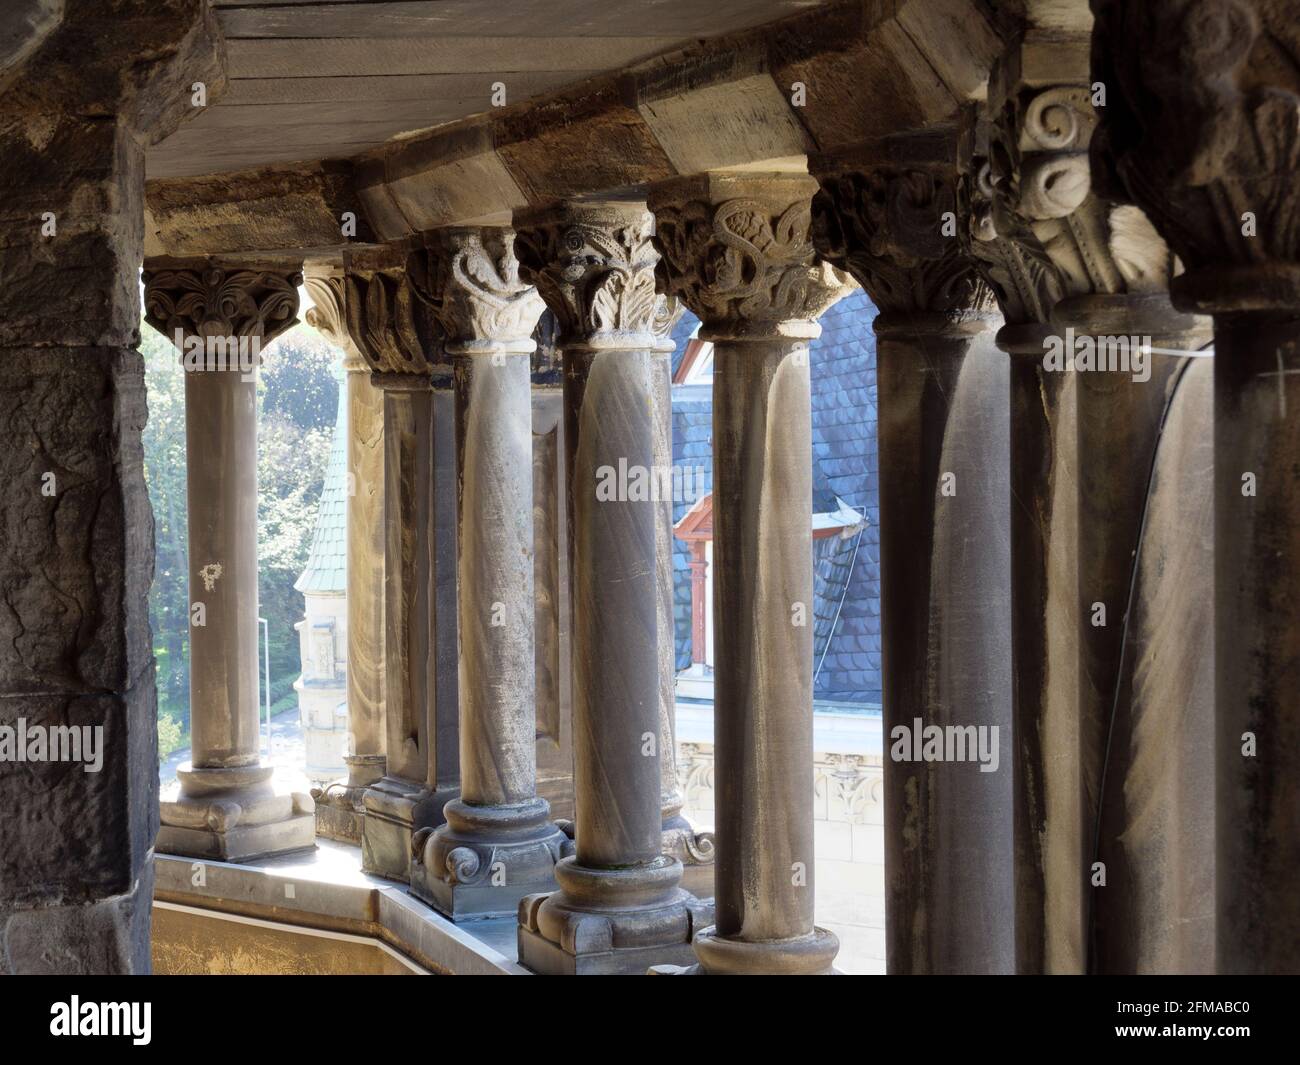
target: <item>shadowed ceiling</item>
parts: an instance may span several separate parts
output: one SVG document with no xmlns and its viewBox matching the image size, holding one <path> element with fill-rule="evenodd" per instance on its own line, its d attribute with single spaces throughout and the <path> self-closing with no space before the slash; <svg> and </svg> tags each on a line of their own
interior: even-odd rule
<svg viewBox="0 0 1300 1065">
<path fill-rule="evenodd" d="M 598 73 L 612 71 L 689 42 L 752 27 L 823 4 L 820 0 L 333 0 L 213 0 L 218 20 L 227 39 L 230 85 L 224 96 L 147 154 L 149 178 L 228 172 L 264 164 L 352 156 L 402 133 L 431 127 L 490 110 L 496 83 L 502 83 L 510 105 Z"/>
</svg>

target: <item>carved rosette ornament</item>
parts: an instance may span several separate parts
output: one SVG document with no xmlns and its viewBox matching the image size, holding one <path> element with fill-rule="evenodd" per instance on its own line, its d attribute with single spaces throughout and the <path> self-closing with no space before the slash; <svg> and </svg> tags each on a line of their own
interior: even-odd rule
<svg viewBox="0 0 1300 1065">
<path fill-rule="evenodd" d="M 838 269 L 818 259 L 810 235 L 810 198 L 817 185 L 808 177 L 797 175 L 757 179 L 695 178 L 661 187 L 652 199 L 658 225 L 657 244 L 664 258 L 660 268 L 666 291 L 680 298 L 707 326 L 701 335 L 814 337 L 821 331 L 815 323 L 822 313 L 850 291 L 853 283 Z"/>
<path fill-rule="evenodd" d="M 654 221 L 644 205 L 633 203 L 568 205 L 523 219 L 516 244 L 525 276 L 533 282 L 559 321 L 561 347 L 645 349 L 654 346 L 653 324 L 656 312 L 655 267 L 659 257 L 652 241 Z"/>
<path fill-rule="evenodd" d="M 1094 171 L 1110 196 L 1132 200 L 1146 212 L 1190 269 L 1173 287 L 1181 306 L 1202 311 L 1300 306 L 1300 199 L 1294 194 L 1300 162 L 1300 46 L 1295 31 L 1300 14 L 1297 0 L 1166 0 L 1160 4 L 1094 0 L 1093 77 L 1111 89 L 1100 133 L 1093 146 Z M 1198 277 L 1200 270 L 1235 265 L 1230 276 Z"/>
<path fill-rule="evenodd" d="M 535 287 L 522 280 L 514 246 L 515 231 L 504 227 L 440 229 L 431 237 L 428 250 L 421 255 L 424 269 L 412 274 L 416 293 L 426 302 L 446 334 L 449 353 L 471 353 L 478 350 L 532 352 L 536 344 L 533 335 L 545 306 Z"/>
<path fill-rule="evenodd" d="M 894 315 L 930 313 L 959 318 L 986 311 L 991 299 L 958 238 L 956 223 L 956 193 L 949 174 L 921 168 L 894 168 L 890 167 L 829 173 L 821 179 L 821 189 L 814 202 L 814 234 L 820 254 L 845 269 L 860 282 L 883 313 Z"/>
<path fill-rule="evenodd" d="M 149 270 L 144 273 L 145 321 L 179 347 L 184 346 L 184 338 L 249 338 L 265 344 L 297 323 L 298 298 L 297 287 L 304 281 L 300 272 L 225 268 L 210 262 L 194 266 Z"/>
</svg>

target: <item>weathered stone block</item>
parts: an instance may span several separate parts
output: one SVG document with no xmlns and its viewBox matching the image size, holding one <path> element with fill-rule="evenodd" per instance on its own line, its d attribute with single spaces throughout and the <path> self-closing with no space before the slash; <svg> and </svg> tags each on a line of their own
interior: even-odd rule
<svg viewBox="0 0 1300 1065">
<path fill-rule="evenodd" d="M 152 667 L 127 695 L 101 694 L 74 696 L 42 695 L 16 696 L 0 700 L 0 729 L 0 743 L 26 737 L 24 756 L 37 755 L 42 761 L 18 760 L 18 753 L 9 749 L 0 761 L 0 801 L 5 809 L 0 861 L 0 902 L 22 905 L 77 903 L 129 893 L 151 849 L 158 824 L 158 781 L 156 755 L 156 699 Z M 54 736 L 59 736 L 62 755 L 81 753 L 82 760 L 50 761 Z M 80 729 L 80 751 L 69 743 L 68 725 Z M 43 751 L 35 745 L 36 728 L 46 741 Z"/>
<path fill-rule="evenodd" d="M 42 693 L 127 690 L 151 660 L 146 596 L 153 572 L 153 518 L 143 478 L 141 434 L 146 418 L 142 359 L 137 352 L 97 348 L 9 350 L 0 355 L 0 485 L 0 528 L 5 549 L 0 554 L 0 645 L 9 649 L 0 659 L 0 692 Z"/>
<path fill-rule="evenodd" d="M 141 253 L 143 156 L 137 141 L 114 117 L 86 119 L 65 115 L 0 120 L 0 223 L 7 235 L 0 247 L 0 280 L 5 312 L 0 318 L 0 346 L 63 345 L 72 346 L 131 345 L 138 336 L 140 308 L 137 274 Z"/>
<path fill-rule="evenodd" d="M 0 972 L 17 975 L 90 975 L 145 974 L 151 972 L 150 943 L 153 863 L 147 862 L 128 892 L 97 902 L 6 911 L 0 909 Z"/>
</svg>

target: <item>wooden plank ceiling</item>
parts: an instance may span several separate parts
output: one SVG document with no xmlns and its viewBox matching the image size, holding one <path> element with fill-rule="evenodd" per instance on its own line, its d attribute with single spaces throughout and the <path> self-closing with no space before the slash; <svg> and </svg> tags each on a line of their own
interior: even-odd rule
<svg viewBox="0 0 1300 1065">
<path fill-rule="evenodd" d="M 148 177 L 156 178 L 227 172 L 267 164 L 351 156 L 399 134 L 432 127 L 490 110 L 494 83 L 504 84 L 507 102 L 513 104 L 601 72 L 612 71 L 690 42 L 762 24 L 822 4 L 824 0 L 344 0 L 214 0 L 218 20 L 228 40 L 230 87 L 223 97 L 147 154 Z"/>
</svg>

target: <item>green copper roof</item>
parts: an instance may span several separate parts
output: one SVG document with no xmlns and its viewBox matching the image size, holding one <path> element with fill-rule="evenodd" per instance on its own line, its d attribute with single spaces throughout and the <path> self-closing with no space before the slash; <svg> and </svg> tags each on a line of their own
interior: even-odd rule
<svg viewBox="0 0 1300 1065">
<path fill-rule="evenodd" d="M 295 589 L 305 594 L 344 593 L 346 589 L 347 532 L 346 523 L 347 483 L 347 445 L 348 435 L 346 390 L 341 367 L 336 365 L 331 372 L 340 387 L 335 427 L 308 561 L 303 572 L 295 583 Z"/>
</svg>

